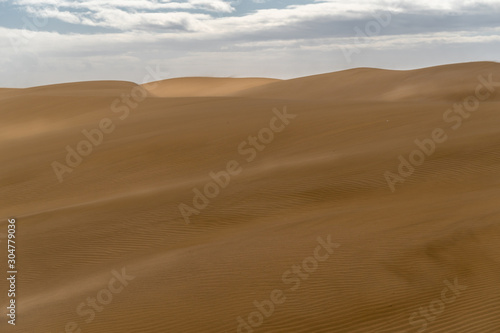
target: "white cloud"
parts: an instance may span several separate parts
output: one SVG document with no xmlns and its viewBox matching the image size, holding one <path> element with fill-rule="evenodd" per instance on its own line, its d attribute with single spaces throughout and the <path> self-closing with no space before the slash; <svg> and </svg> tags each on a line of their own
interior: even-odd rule
<svg viewBox="0 0 500 333">
<path fill-rule="evenodd" d="M 211 15 L 188 12 L 191 10 L 208 12 L 229 13 L 235 11 L 230 3 L 222 0 L 189 0 L 184 2 L 168 1 L 128 0 L 122 1 L 110 0 L 18 0 L 14 3 L 24 8 L 30 15 L 51 19 L 58 19 L 64 22 L 81 25 L 120 29 L 122 30 L 149 29 L 153 26 L 161 27 L 168 29 L 202 30 L 206 29 L 204 21 L 210 19 Z"/>
<path fill-rule="evenodd" d="M 150 31 L 153 27 L 167 29 L 173 29 L 191 31 L 210 31 L 225 32 L 250 30 L 255 31 L 268 29 L 266 28 L 293 24 L 299 22 L 323 18 L 328 18 L 338 20 L 344 20 L 365 18 L 378 11 L 390 11 L 394 13 L 403 13 L 410 12 L 414 14 L 420 11 L 441 11 L 445 13 L 461 13 L 470 11 L 475 8 L 479 11 L 500 10 L 500 0 L 442 0 L 438 1 L 430 0 L 399 1 L 391 0 L 353 0 L 349 1 L 331 0 L 317 0 L 312 3 L 303 5 L 296 5 L 290 4 L 287 8 L 279 9 L 263 9 L 243 16 L 215 17 L 212 13 L 231 13 L 235 11 L 235 2 L 219 0 L 156 1 L 140 0 L 15 0 L 16 4 L 25 8 L 30 14 L 51 19 L 57 19 L 70 23 L 90 26 L 119 29 L 124 31 L 133 30 L 143 30 Z"/>
</svg>

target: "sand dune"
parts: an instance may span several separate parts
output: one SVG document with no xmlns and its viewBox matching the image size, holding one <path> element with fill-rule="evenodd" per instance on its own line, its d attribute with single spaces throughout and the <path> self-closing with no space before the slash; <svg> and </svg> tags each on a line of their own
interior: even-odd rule
<svg viewBox="0 0 500 333">
<path fill-rule="evenodd" d="M 110 95 L 115 97 L 120 95 L 120 93 L 128 93 L 138 84 L 122 81 L 100 81 L 98 82 L 80 82 L 65 84 L 61 84 L 44 86 L 28 88 L 23 90 L 23 94 L 54 96 L 103 96 Z"/>
<path fill-rule="evenodd" d="M 472 111 L 446 114 L 447 110 L 476 93 L 480 75 L 500 83 L 500 63 L 469 63 L 406 71 L 358 69 L 290 80 L 186 78 L 162 81 L 142 101 L 122 102 L 122 94 L 129 94 L 139 86 L 126 82 L 90 82 L 1 91 L 1 182 L 0 233 L 5 234 L 7 218 L 16 217 L 18 226 L 18 322 L 14 328 L 1 320 L 0 332 L 175 332 L 296 332 L 300 333 L 387 332 L 437 332 L 500 333 L 500 249 L 499 204 L 500 187 L 499 84 L 479 90 L 490 94 Z M 193 207 L 194 188 L 202 191 L 215 172 L 220 182 L 227 181 L 221 174 L 230 161 L 237 161 L 241 170 L 187 222 L 178 207 L 182 203 Z M 392 192 L 385 176 L 387 171 L 397 175 L 401 156 L 408 161 L 415 150 L 432 148 L 429 139 L 439 127 L 447 137 L 416 167 Z M 76 151 L 80 141 L 89 139 L 81 131 L 94 132 L 92 151 L 58 181 L 52 162 L 66 165 L 67 147 Z M 108 291 L 119 286 L 116 276 L 124 270 L 130 276 L 121 292 Z M 251 326 L 248 320 L 260 321 L 255 302 L 267 304 L 260 325 Z M 283 291 L 281 301 L 268 306 L 274 289 Z M 108 134 L 101 130 L 102 119 L 109 119 L 114 127 Z M 252 153 L 249 135 L 264 138 Z M 97 299 L 97 310 L 88 305 L 88 297 Z M 0 269 L 6 271 L 6 260 L 1 259 Z M 329 238 L 337 246 L 324 247 Z M 416 139 L 428 145 L 419 148 Z M 1 297 L 1 308 L 8 306 Z"/>
<path fill-rule="evenodd" d="M 474 89 L 477 82 L 477 76 L 492 74 L 500 75 L 500 66 L 493 62 L 485 62 L 470 64 L 458 64 L 408 71 L 385 70 L 369 68 L 361 68 L 277 82 L 268 86 L 251 88 L 236 94 L 249 97 L 293 99 L 324 99 L 340 101 L 351 100 L 355 101 L 368 100 L 386 101 L 403 100 L 441 100 L 445 99 L 452 100 L 459 98 L 464 94 L 468 94 Z"/>
<path fill-rule="evenodd" d="M 143 85 L 153 96 L 160 97 L 220 97 L 233 95 L 243 90 L 249 89 L 257 87 L 262 87 L 274 82 L 278 82 L 280 80 L 263 78 L 219 78 L 197 77 L 191 78 L 182 78 L 170 79 Z"/>
</svg>

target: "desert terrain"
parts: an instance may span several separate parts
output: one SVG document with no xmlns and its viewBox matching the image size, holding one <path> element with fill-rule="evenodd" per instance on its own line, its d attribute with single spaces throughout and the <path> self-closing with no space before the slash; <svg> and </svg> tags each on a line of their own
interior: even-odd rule
<svg viewBox="0 0 500 333">
<path fill-rule="evenodd" d="M 17 333 L 120 332 L 224 333 L 228 332 L 365 333 L 499 333 L 500 325 L 500 63 L 475 62 L 404 71 L 363 68 L 286 80 L 259 78 L 179 78 L 143 84 L 115 81 L 82 82 L 20 89 L 0 89 L 1 183 L 0 244 L 5 249 L 8 219 L 16 219 L 17 279 L 16 326 L 7 325 L 7 283 L 2 283 L 0 331 Z M 0 255 L 0 271 L 8 271 L 5 250 Z"/>
</svg>

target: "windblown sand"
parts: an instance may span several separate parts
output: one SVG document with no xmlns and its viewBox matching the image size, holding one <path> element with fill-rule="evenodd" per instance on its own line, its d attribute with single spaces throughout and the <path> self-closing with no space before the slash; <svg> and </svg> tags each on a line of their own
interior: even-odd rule
<svg viewBox="0 0 500 333">
<path fill-rule="evenodd" d="M 7 283 L 2 283 L 0 332 L 140 332 L 211 333 L 238 332 L 239 316 L 249 325 L 239 332 L 393 332 L 500 333 L 500 85 L 454 130 L 442 115 L 469 96 L 475 96 L 480 76 L 500 83 L 500 64 L 484 62 L 452 65 L 409 71 L 357 69 L 290 80 L 189 78 L 167 80 L 141 87 L 129 82 L 86 82 L 21 89 L 0 89 L 1 182 L 0 271 L 7 271 L 6 242 L 7 218 L 16 217 L 18 267 L 17 326 L 7 325 Z M 229 161 L 237 161 L 241 171 L 187 223 L 179 210 L 180 203 L 193 207 L 194 188 L 202 191 L 212 172 L 225 171 Z M 60 183 L 51 163 L 66 164 L 66 145 L 74 149 L 85 137 L 81 131 L 95 129 L 107 117 L 115 127 L 71 172 L 64 173 Z M 388 171 L 397 175 L 400 155 L 407 160 L 417 147 L 414 141 L 430 138 L 437 127 L 448 137 L 392 191 L 384 175 Z M 295 117 L 260 151 L 256 149 L 254 159 L 239 153 L 239 145 L 269 126 L 271 119 L 284 110 Z M 134 279 L 91 317 L 77 313 L 78 306 L 97 296 L 123 267 Z M 340 245 L 323 261 L 309 262 L 309 274 L 302 269 L 299 288 L 281 278 L 294 265 L 300 265 L 316 251 L 318 238 L 328 239 Z M 274 306 L 273 313 L 254 328 L 248 324 L 249 315 L 258 310 L 253 303 L 269 300 L 272 290 L 282 290 L 287 300 Z M 124 95 L 147 91 L 146 99 L 128 105 L 129 113 L 117 110 Z M 463 290 L 445 292 L 447 303 L 441 297 L 447 281 L 464 286 Z"/>
</svg>

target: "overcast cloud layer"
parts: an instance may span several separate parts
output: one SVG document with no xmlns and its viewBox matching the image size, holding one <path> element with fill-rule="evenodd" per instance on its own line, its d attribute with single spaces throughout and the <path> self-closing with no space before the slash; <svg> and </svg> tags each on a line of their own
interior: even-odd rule
<svg viewBox="0 0 500 333">
<path fill-rule="evenodd" d="M 163 78 L 186 76 L 230 76 L 235 77 L 258 76 L 288 78 L 363 66 L 397 69 L 408 69 L 448 63 L 485 60 L 500 61 L 500 0 L 459 1 L 455 0 L 404 1 L 360 0 L 339 1 L 217 0 L 154 1 L 142 0 L 0 0 L 0 87 L 22 87 L 72 81 L 111 79 L 142 82 L 147 73 L 147 67 L 160 68 Z"/>
</svg>

